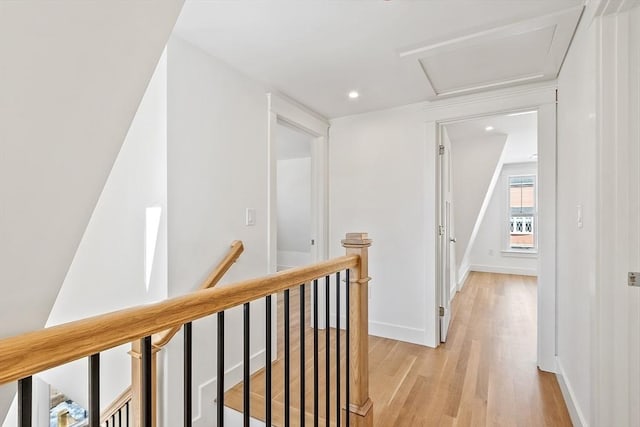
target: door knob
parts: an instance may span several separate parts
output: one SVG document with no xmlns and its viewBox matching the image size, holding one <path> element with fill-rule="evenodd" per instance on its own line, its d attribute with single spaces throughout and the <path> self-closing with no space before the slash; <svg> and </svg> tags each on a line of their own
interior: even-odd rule
<svg viewBox="0 0 640 427">
<path fill-rule="evenodd" d="M 450 242 L 455 243 L 457 242 L 457 239 L 455 238 L 450 238 Z"/>
</svg>

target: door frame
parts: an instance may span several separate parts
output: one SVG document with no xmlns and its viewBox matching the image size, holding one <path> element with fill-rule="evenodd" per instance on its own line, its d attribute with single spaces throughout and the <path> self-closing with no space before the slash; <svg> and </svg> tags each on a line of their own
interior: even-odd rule
<svg viewBox="0 0 640 427">
<path fill-rule="evenodd" d="M 277 269 L 277 160 L 276 143 L 278 122 L 282 122 L 309 135 L 313 138 L 311 145 L 311 238 L 316 242 L 312 247 L 312 262 L 317 262 L 328 259 L 328 136 L 329 123 L 326 119 L 310 111 L 281 95 L 270 93 L 266 95 L 268 100 L 268 139 L 267 143 L 268 177 L 268 273 L 275 273 Z"/>
<path fill-rule="evenodd" d="M 556 274 L 556 101 L 556 82 L 497 92 L 489 96 L 485 95 L 468 96 L 464 99 L 431 106 L 426 109 L 427 149 L 431 162 L 433 174 L 429 180 L 435 183 L 434 228 L 426 231 L 431 235 L 435 235 L 435 257 L 427 260 L 427 266 L 433 266 L 434 295 L 427 295 L 428 306 L 434 302 L 433 311 L 436 341 L 439 341 L 440 325 L 439 319 L 440 287 L 438 265 L 440 246 L 437 231 L 440 205 L 438 193 L 439 180 L 438 151 L 441 135 L 441 127 L 449 123 L 521 111 L 538 110 L 538 194 L 539 200 L 538 213 L 539 223 L 543 224 L 539 229 L 537 325 L 537 365 L 543 371 L 556 372 L 557 337 Z"/>
</svg>

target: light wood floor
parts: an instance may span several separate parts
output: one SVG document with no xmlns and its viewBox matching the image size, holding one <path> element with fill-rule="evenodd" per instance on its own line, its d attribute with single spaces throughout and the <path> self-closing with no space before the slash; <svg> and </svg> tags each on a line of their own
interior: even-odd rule
<svg viewBox="0 0 640 427">
<path fill-rule="evenodd" d="M 397 426 L 570 426 L 571 422 L 555 376 L 536 369 L 536 280 L 530 277 L 481 273 L 471 273 L 462 291 L 458 293 L 454 301 L 452 322 L 447 343 L 436 349 L 370 336 L 370 394 L 374 404 L 374 424 L 380 427 Z M 313 416 L 313 385 L 312 330 L 306 330 L 307 361 L 305 365 L 306 391 L 305 419 L 310 423 Z M 282 360 L 273 364 L 273 400 L 274 425 L 282 426 L 283 396 Z M 251 416 L 264 420 L 264 373 L 259 371 L 251 381 Z M 299 425 L 299 352 L 296 348 L 292 353 L 291 387 L 292 393 L 292 425 Z M 320 388 L 319 411 L 322 425 L 325 411 L 324 392 L 324 334 L 320 330 Z M 242 384 L 225 394 L 226 405 L 242 412 Z M 298 313 L 297 294 L 292 293 L 292 343 L 297 341 L 299 330 Z M 335 360 L 331 360 L 331 417 L 335 421 Z M 335 347 L 335 330 L 330 330 L 331 346 Z"/>
</svg>

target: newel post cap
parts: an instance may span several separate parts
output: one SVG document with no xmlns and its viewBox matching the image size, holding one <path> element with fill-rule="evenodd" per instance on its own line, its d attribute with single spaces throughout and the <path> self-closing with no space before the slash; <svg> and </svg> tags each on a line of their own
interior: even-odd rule
<svg viewBox="0 0 640 427">
<path fill-rule="evenodd" d="M 354 232 L 352 233 L 346 233 L 345 239 L 342 240 L 342 246 L 346 248 L 352 247 L 368 247 L 372 245 L 372 240 L 368 238 L 368 233 L 362 232 Z"/>
</svg>

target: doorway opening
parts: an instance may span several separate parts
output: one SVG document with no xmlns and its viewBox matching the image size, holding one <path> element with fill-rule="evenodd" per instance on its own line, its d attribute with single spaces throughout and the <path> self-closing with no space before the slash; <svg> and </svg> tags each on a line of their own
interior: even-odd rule
<svg viewBox="0 0 640 427">
<path fill-rule="evenodd" d="M 316 240 L 312 238 L 311 210 L 312 192 L 311 178 L 312 174 L 312 149 L 313 137 L 278 121 L 276 136 L 276 184 L 277 246 L 276 263 L 278 271 L 289 268 L 307 265 L 313 263 L 312 250 Z"/>
<path fill-rule="evenodd" d="M 542 198 L 539 186 L 541 173 L 554 181 L 555 157 L 550 178 L 548 169 L 541 169 L 538 162 L 539 150 L 549 153 L 548 146 L 553 145 L 555 155 L 555 141 L 545 141 L 540 138 L 540 129 L 545 136 L 548 125 L 555 127 L 555 122 L 540 124 L 538 107 L 532 109 L 459 119 L 438 123 L 438 148 L 438 238 L 437 260 L 440 327 L 440 342 L 446 342 L 450 322 L 456 323 L 452 305 L 456 292 L 461 291 L 467 279 L 472 272 L 538 277 L 541 269 L 541 231 L 554 238 L 555 223 L 539 216 L 542 203 L 555 210 L 555 205 L 549 201 L 548 187 Z M 555 288 L 555 276 L 545 285 Z M 539 318 L 541 304 L 536 304 Z"/>
</svg>

